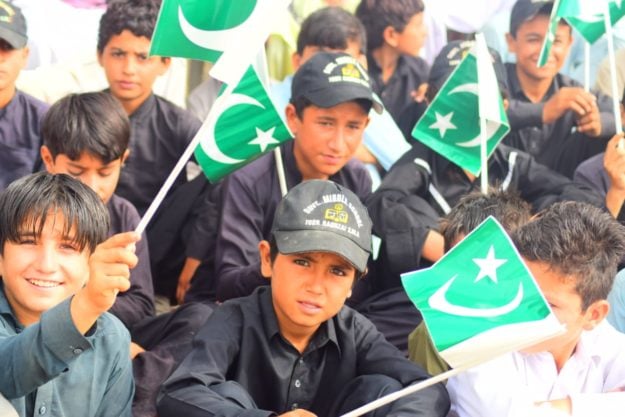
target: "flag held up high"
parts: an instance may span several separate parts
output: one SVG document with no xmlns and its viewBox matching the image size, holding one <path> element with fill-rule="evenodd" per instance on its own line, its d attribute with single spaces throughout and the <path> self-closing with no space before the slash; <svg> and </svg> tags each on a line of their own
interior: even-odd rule
<svg viewBox="0 0 625 417">
<path fill-rule="evenodd" d="M 507 234 L 494 218 L 490 217 L 430 268 L 402 274 L 402 283 L 409 297 L 421 312 L 436 348 L 444 359 L 454 368 L 483 362 L 499 354 L 516 350 L 558 334 L 562 331 L 561 325 L 550 309 L 534 280 Z"/>
</svg>

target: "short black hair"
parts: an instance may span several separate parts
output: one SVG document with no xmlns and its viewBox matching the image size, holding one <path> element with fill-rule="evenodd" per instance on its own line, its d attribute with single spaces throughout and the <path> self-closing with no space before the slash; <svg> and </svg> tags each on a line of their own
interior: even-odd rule
<svg viewBox="0 0 625 417">
<path fill-rule="evenodd" d="M 568 277 L 575 282 L 575 289 L 582 299 L 582 308 L 584 312 L 593 302 L 606 299 L 612 287 L 618 264 L 625 254 L 625 227 L 604 211 L 589 204 L 569 201 L 556 203 L 536 215 L 534 219 L 514 232 L 512 238 L 521 255 L 527 260 L 546 264 L 554 271 Z"/>
<path fill-rule="evenodd" d="M 440 222 L 440 232 L 443 236 L 445 251 L 449 250 L 458 238 L 468 234 L 490 216 L 494 217 L 509 234 L 529 221 L 531 216 L 531 207 L 529 203 L 522 199 L 516 191 L 510 190 L 505 191 L 495 188 L 490 188 L 487 194 L 476 191 L 463 196 L 460 200 Z"/>
<path fill-rule="evenodd" d="M 0 254 L 3 254 L 5 242 L 19 242 L 25 233 L 34 235 L 35 239 L 40 237 L 48 217 L 53 217 L 57 214 L 61 214 L 65 221 L 63 228 L 63 235 L 74 241 L 81 251 L 87 247 L 91 253 L 107 236 L 110 222 L 108 211 L 96 193 L 77 179 L 65 174 L 52 174 L 42 171 L 19 179 L 10 184 L 0 195 Z"/>
<path fill-rule="evenodd" d="M 303 22 L 300 29 L 297 40 L 297 53 L 301 55 L 306 47 L 311 46 L 340 50 L 346 49 L 349 41 L 357 42 L 360 46 L 360 52 L 366 55 L 366 33 L 362 24 L 359 19 L 349 12 L 340 7 L 325 7 L 314 12 L 307 17 Z"/>
<path fill-rule="evenodd" d="M 302 120 L 304 110 L 313 104 L 309 99 L 303 96 L 300 96 L 295 99 L 291 98 L 290 103 L 293 104 L 296 113 L 299 119 Z M 356 99 L 354 100 L 350 100 L 357 103 L 363 110 L 367 114 L 369 114 L 373 104 L 370 100 L 364 99 Z"/>
<path fill-rule="evenodd" d="M 128 117 L 120 102 L 107 92 L 92 92 L 79 94 L 71 94 L 59 100 L 50 107 L 43 119 L 42 128 L 43 144 L 49 148 L 54 159 L 60 154 L 64 154 L 72 160 L 77 160 L 85 152 L 99 159 L 105 164 L 122 157 L 124 153 L 128 148 L 130 135 L 130 125 Z"/>
<path fill-rule="evenodd" d="M 384 43 L 384 38 L 383 34 L 385 29 L 390 26 L 401 33 L 407 24 L 413 16 L 424 11 L 424 4 L 422 0 L 362 0 L 358 6 L 355 13 L 362 23 L 365 28 L 367 36 L 368 50 L 371 51 L 381 47 Z"/>
<path fill-rule="evenodd" d="M 106 10 L 100 20 L 98 35 L 97 50 L 101 54 L 112 37 L 121 34 L 124 30 L 128 30 L 134 35 L 138 37 L 144 37 L 151 39 L 155 28 L 160 6 L 160 0 L 114 0 L 109 2 Z"/>
</svg>

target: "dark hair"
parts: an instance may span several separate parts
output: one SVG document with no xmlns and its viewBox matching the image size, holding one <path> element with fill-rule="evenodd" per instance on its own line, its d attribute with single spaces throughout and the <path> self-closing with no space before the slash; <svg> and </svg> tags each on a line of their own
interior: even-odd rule
<svg viewBox="0 0 625 417">
<path fill-rule="evenodd" d="M 520 5 L 516 6 L 517 3 L 521 3 L 521 1 L 517 0 L 511 12 L 510 21 L 510 25 L 509 34 L 515 39 L 519 28 L 522 24 L 531 19 L 521 20 L 515 17 L 515 7 L 523 7 Z M 538 16 L 546 16 L 550 18 L 554 2 L 546 2 L 546 4 L 541 7 L 532 18 L 532 19 Z M 560 19 L 558 24 L 563 24 L 567 26 L 572 30 L 568 22 L 564 19 Z"/>
<path fill-rule="evenodd" d="M 575 281 L 575 289 L 582 299 L 582 308 L 584 312 L 593 302 L 607 298 L 617 271 L 617 265 L 625 253 L 625 227 L 607 213 L 587 203 L 573 202 L 559 202 L 540 212 L 534 219 L 514 232 L 513 239 L 520 253 L 525 259 L 546 264 L 550 269 L 566 276 Z"/>
<path fill-rule="evenodd" d="M 275 261 L 279 252 L 275 238 L 272 234 L 269 240 L 270 250 L 270 259 L 272 266 Z M 354 268 L 355 274 L 354 284 L 365 275 L 366 272 L 360 272 L 358 269 Z"/>
<path fill-rule="evenodd" d="M 413 16 L 424 11 L 424 4 L 422 0 L 362 0 L 358 6 L 355 13 L 362 23 L 366 31 L 369 52 L 382 46 L 384 42 L 384 31 L 389 25 L 397 31 L 401 33 L 407 24 Z"/>
<path fill-rule="evenodd" d="M 107 92 L 91 92 L 93 93 L 71 94 L 59 100 L 50 107 L 45 116 L 42 123 L 42 130 L 43 142 L 49 149 L 54 159 L 60 154 L 64 154 L 72 160 L 77 160 L 84 151 L 98 158 L 105 164 L 120 158 L 128 148 L 130 133 L 130 125 L 128 117 L 119 101 Z"/>
<path fill-rule="evenodd" d="M 325 7 L 310 14 L 304 21 L 301 26 L 297 41 L 297 53 L 301 55 L 306 46 L 313 46 L 341 50 L 347 49 L 348 41 L 357 42 L 360 46 L 360 51 L 366 55 L 366 33 L 361 21 L 352 14 L 340 7 Z"/>
<path fill-rule="evenodd" d="M 19 242 L 25 233 L 31 234 L 36 238 L 40 237 L 48 216 L 53 217 L 57 214 L 61 214 L 64 218 L 63 235 L 74 241 L 81 251 L 88 247 L 92 253 L 96 246 L 107 237 L 109 226 L 109 216 L 108 211 L 95 192 L 78 180 L 68 175 L 62 174 L 51 174 L 42 171 L 19 179 L 10 184 L 0 195 L 0 253 L 3 253 L 5 242 Z"/>
<path fill-rule="evenodd" d="M 296 113 L 299 119 L 302 120 L 304 110 L 313 104 L 309 99 L 303 96 L 299 96 L 295 98 L 291 98 L 290 103 L 293 104 Z M 373 104 L 370 100 L 364 99 L 355 99 L 350 101 L 356 102 L 363 110 L 367 114 L 369 114 Z"/>
<path fill-rule="evenodd" d="M 492 216 L 500 223 L 505 230 L 509 233 L 528 222 L 531 215 L 531 205 L 523 200 L 516 191 L 510 190 L 503 191 L 491 187 L 486 196 L 478 191 L 463 196 L 460 200 L 440 222 L 440 231 L 444 238 L 445 252 L 450 249 L 455 240 L 464 235 L 468 234 L 483 222 L 487 217 Z"/>
<path fill-rule="evenodd" d="M 102 53 L 104 49 L 112 37 L 121 34 L 124 30 L 128 30 L 134 35 L 138 37 L 144 37 L 151 39 L 154 31 L 160 7 L 160 0 L 114 0 L 109 3 L 105 12 L 101 17 L 99 26 L 97 48 L 98 52 Z"/>
</svg>

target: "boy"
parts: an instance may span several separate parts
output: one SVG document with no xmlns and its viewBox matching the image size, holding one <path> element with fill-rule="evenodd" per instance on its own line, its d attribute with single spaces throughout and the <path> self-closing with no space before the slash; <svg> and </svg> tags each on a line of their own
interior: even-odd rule
<svg viewBox="0 0 625 417">
<path fill-rule="evenodd" d="M 295 186 L 277 207 L 269 241 L 263 240 L 258 244 L 263 276 L 272 282 L 272 286 L 258 288 L 252 295 L 223 303 L 198 334 L 193 350 L 164 385 L 158 410 L 160 417 L 229 415 L 338 416 L 376 398 L 428 377 L 425 373 L 389 344 L 368 320 L 344 305 L 356 280 L 365 272 L 371 245 L 371 223 L 365 208 L 355 194 L 332 181 L 310 180 Z M 376 411 L 374 415 L 444 416 L 449 408 L 445 388 L 438 384 L 418 393 L 410 395 Z"/>
<path fill-rule="evenodd" d="M 94 190 L 108 209 L 111 221 L 108 235 L 135 229 L 140 220 L 136 209 L 125 199 L 114 194 L 122 166 L 128 155 L 129 124 L 128 119 L 119 101 L 106 92 L 68 95 L 51 106 L 43 122 L 44 145 L 40 151 L 48 172 L 68 174 L 80 180 Z M 110 311 L 122 321 L 132 333 L 131 355 L 137 388 L 133 406 L 133 415 L 137 417 L 154 415 L 156 394 L 159 386 L 169 374 L 190 346 L 191 337 L 211 311 L 207 305 L 189 304 L 170 313 L 154 317 L 153 294 L 147 242 L 141 241 L 136 244 L 137 264 L 130 276 L 131 285 L 129 290 L 119 296 Z"/>
<path fill-rule="evenodd" d="M 300 67 L 293 79 L 291 101 L 285 110 L 287 123 L 295 138 L 279 147 L 283 157 L 287 189 L 307 179 L 330 179 L 350 189 L 362 199 L 370 193 L 371 181 L 364 166 L 352 158 L 362 139 L 363 132 L 368 123 L 370 107 L 381 112 L 381 104 L 376 101 L 369 85 L 367 73 L 354 58 L 342 53 L 318 52 Z M 223 185 L 223 200 L 221 220 L 216 247 L 217 300 L 221 301 L 249 294 L 258 286 L 266 283 L 261 274 L 257 246 L 259 241 L 268 239 L 275 210 L 281 199 L 275 162 L 273 154 L 267 154 L 227 177 Z"/>
<path fill-rule="evenodd" d="M 117 293 L 129 289 L 129 271 L 138 260 L 130 248 L 140 239 L 134 232 L 115 235 L 102 243 L 107 236 L 109 223 L 107 210 L 94 192 L 78 181 L 66 175 L 56 175 L 40 172 L 15 181 L 0 196 L 0 273 L 2 277 L 0 296 L 0 365 L 4 375 L 0 380 L 0 393 L 9 399 L 20 415 L 83 416 L 130 416 L 133 389 L 132 370 L 130 362 L 128 332 L 118 320 L 105 312 L 115 303 Z"/>
<path fill-rule="evenodd" d="M 545 0 L 518 0 L 512 8 L 510 20 L 510 31 L 506 36 L 509 52 L 516 54 L 516 64 L 506 64 L 511 99 L 508 114 L 513 133 L 504 139 L 504 143 L 533 155 L 537 161 L 570 178 L 580 162 L 604 150 L 606 143 L 616 132 L 610 97 L 602 95 L 594 95 L 585 91 L 579 83 L 559 73 L 572 43 L 572 29 L 563 19 L 559 22 L 549 58 L 545 66 L 537 68 L 537 60 L 548 28 L 553 2 Z"/>
<path fill-rule="evenodd" d="M 12 181 L 30 173 L 38 171 L 41 167 L 41 161 L 39 157 L 39 149 L 41 145 L 40 126 L 42 118 L 48 106 L 44 103 L 27 94 L 16 90 L 15 82 L 21 70 L 25 67 L 28 57 L 26 21 L 20 9 L 4 1 L 0 1 L 0 190 L 6 188 Z"/>
<path fill-rule="evenodd" d="M 362 22 L 367 32 L 368 52 L 367 61 L 374 91 L 380 96 L 385 107 L 397 122 L 406 106 L 413 102 L 422 84 L 426 82 L 429 70 L 427 63 L 418 55 L 424 44 L 427 33 L 427 29 L 423 19 L 424 5 L 422 0 L 362 0 L 356 10 L 356 15 Z"/>
<path fill-rule="evenodd" d="M 131 125 L 130 153 L 125 163 L 116 192 L 133 204 L 142 216 L 145 212 L 202 123 L 196 117 L 153 93 L 152 88 L 155 79 L 166 71 L 170 64 L 170 58 L 149 56 L 150 40 L 155 27 L 160 3 L 153 0 L 126 0 L 111 3 L 101 18 L 97 46 L 98 60 L 104 69 L 109 85 L 109 91 L 122 105 L 129 116 Z M 205 257 L 210 237 L 206 238 L 205 229 L 198 225 L 192 213 L 194 209 L 201 211 L 203 200 L 202 192 L 210 188 L 206 179 L 202 174 L 189 183 L 183 173 L 175 182 L 171 192 L 148 227 L 147 233 L 150 250 L 155 293 L 170 299 L 174 299 L 177 283 L 177 279 L 185 262 L 197 263 Z"/>
<path fill-rule="evenodd" d="M 509 353 L 450 379 L 447 386 L 452 398 L 454 415 L 489 417 L 494 416 L 564 415 L 612 417 L 622 415 L 625 395 L 622 391 L 625 386 L 625 336 L 614 329 L 604 320 L 610 308 L 606 298 L 614 280 L 617 264 L 625 253 L 625 229 L 607 213 L 583 203 L 566 202 L 553 205 L 513 234 L 515 244 L 554 313 L 566 328 L 566 333 L 519 352 Z"/>
</svg>

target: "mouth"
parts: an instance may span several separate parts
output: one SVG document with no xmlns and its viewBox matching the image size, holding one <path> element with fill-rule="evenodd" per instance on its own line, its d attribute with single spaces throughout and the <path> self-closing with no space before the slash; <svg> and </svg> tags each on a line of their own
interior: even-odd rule
<svg viewBox="0 0 625 417">
<path fill-rule="evenodd" d="M 125 89 L 131 89 L 135 87 L 136 85 L 136 83 L 128 81 L 118 81 L 117 84 L 120 88 Z"/>
<path fill-rule="evenodd" d="M 62 284 L 61 282 L 55 281 L 36 279 L 27 279 L 27 283 L 28 282 L 32 285 L 39 288 L 55 288 L 61 286 Z"/>
<path fill-rule="evenodd" d="M 321 311 L 322 307 L 318 304 L 310 301 L 298 301 L 298 305 L 300 306 L 301 310 L 308 314 L 315 314 Z"/>
<path fill-rule="evenodd" d="M 343 161 L 343 157 L 335 155 L 322 154 L 322 159 L 327 163 L 335 165 L 340 163 Z"/>
</svg>

